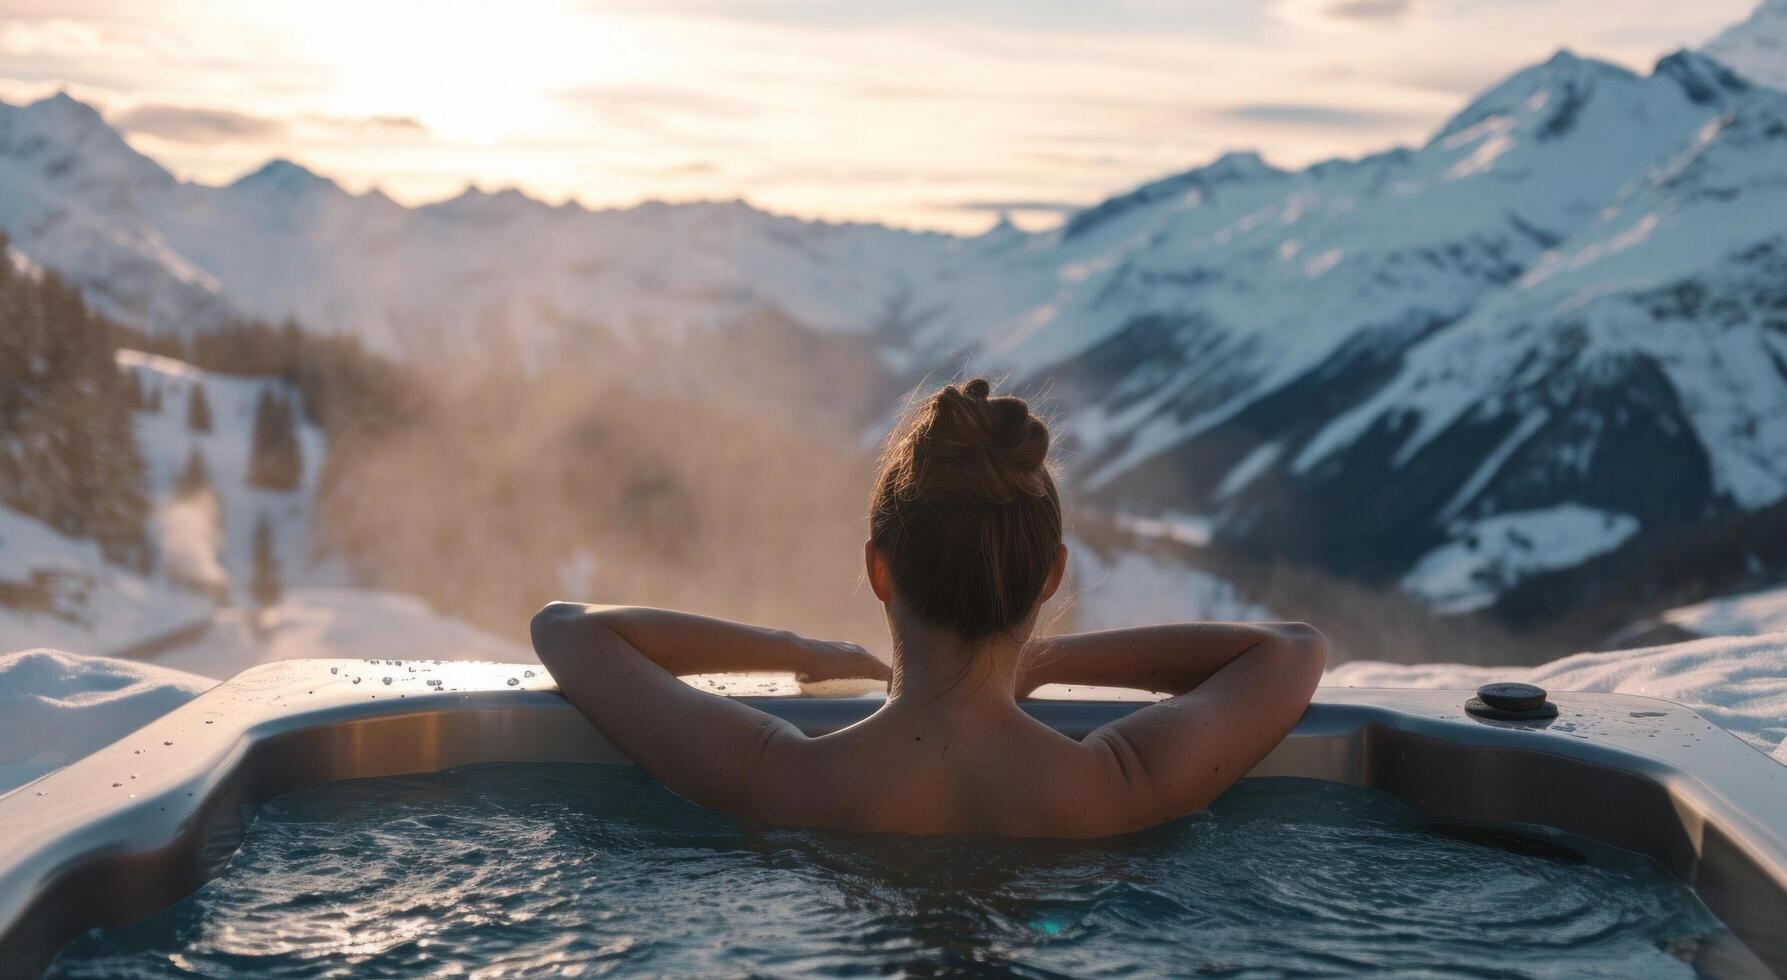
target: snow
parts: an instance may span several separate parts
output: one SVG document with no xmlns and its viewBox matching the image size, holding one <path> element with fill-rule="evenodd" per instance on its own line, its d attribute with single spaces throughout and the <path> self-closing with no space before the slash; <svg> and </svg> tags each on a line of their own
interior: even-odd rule
<svg viewBox="0 0 1787 980">
<path fill-rule="evenodd" d="M 1283 447 L 1281 443 L 1274 441 L 1260 444 L 1230 470 L 1217 486 L 1216 495 L 1218 499 L 1224 499 L 1244 488 L 1274 464 L 1281 455 Z"/>
<path fill-rule="evenodd" d="M 0 794 L 91 753 L 195 697 L 216 683 L 210 678 L 141 663 L 38 649 L 0 655 Z"/>
<path fill-rule="evenodd" d="M 244 314 L 275 322 L 290 315 L 314 329 L 354 332 L 386 353 L 472 340 L 493 324 L 513 325 L 530 351 L 548 344 L 565 324 L 626 335 L 639 332 L 674 335 L 716 327 L 771 308 L 815 327 L 866 334 L 910 287 L 935 279 L 967 241 L 867 225 L 837 225 L 772 216 L 739 202 L 641 206 L 595 213 L 574 204 L 554 207 L 515 191 L 487 194 L 472 188 L 453 200 L 409 209 L 376 192 L 356 195 L 290 161 L 277 160 L 225 188 L 183 182 L 131 149 L 92 109 L 64 95 L 20 107 L 0 105 L 0 223 L 32 259 L 68 274 L 102 312 L 148 326 L 185 331 Z M 72 150 L 79 166 L 59 164 Z"/>
<path fill-rule="evenodd" d="M 1752 82 L 1777 88 L 1787 88 L 1787 0 L 1763 0 L 1749 19 L 1729 28 L 1704 46 L 1702 51 L 1734 69 Z"/>
<path fill-rule="evenodd" d="M 209 631 L 193 643 L 153 656 L 155 665 L 225 678 L 257 664 L 278 660 L 308 658 L 471 660 L 532 663 L 538 660 L 522 636 L 506 640 L 439 613 L 418 598 L 394 593 L 345 588 L 304 588 L 288 591 L 279 603 L 263 611 L 257 628 L 253 612 L 236 609 L 221 611 Z"/>
<path fill-rule="evenodd" d="M 119 365 L 136 371 L 145 391 L 158 387 L 161 393 L 160 411 L 136 413 L 137 442 L 147 464 L 150 493 L 156 504 L 156 538 L 166 570 L 203 586 L 223 586 L 232 602 L 246 602 L 251 575 L 254 525 L 264 516 L 269 523 L 283 578 L 289 584 L 341 585 L 345 574 L 332 563 L 314 561 L 309 515 L 327 446 L 322 430 L 298 413 L 297 432 L 303 466 L 299 487 L 288 492 L 247 486 L 255 406 L 263 391 L 273 391 L 301 406 L 300 394 L 282 381 L 269 378 L 220 375 L 171 358 L 123 349 L 117 355 Z M 175 485 L 193 450 L 204 454 L 216 500 L 184 503 L 175 500 Z M 187 427 L 187 400 L 194 385 L 202 385 L 212 414 L 212 432 L 195 434 Z"/>
<path fill-rule="evenodd" d="M 1473 521 L 1456 521 L 1448 528 L 1453 540 L 1424 556 L 1402 581 L 1402 589 L 1429 602 L 1438 612 L 1462 613 L 1492 605 L 1503 588 L 1533 573 L 1571 566 L 1616 548 L 1638 530 L 1638 523 L 1632 516 L 1598 510 L 1573 503 L 1544 509 L 1500 514 Z"/>
<path fill-rule="evenodd" d="M 305 421 L 298 423 L 305 470 L 298 490 L 268 491 L 246 486 L 254 408 L 262 389 L 278 389 L 295 398 L 281 381 L 217 375 L 165 357 L 123 349 L 116 358 L 121 367 L 136 371 L 145 390 L 160 390 L 160 410 L 135 412 L 136 438 L 146 466 L 147 489 L 152 505 L 150 533 L 157 555 L 154 569 L 143 575 L 106 562 L 93 542 L 66 538 L 38 522 L 0 507 L 0 581 L 26 583 L 41 575 L 55 576 L 53 611 L 0 607 L 0 652 L 38 646 L 106 655 L 211 618 L 215 598 L 246 603 L 252 564 L 253 527 L 263 515 L 267 518 L 286 582 L 299 585 L 339 583 L 344 575 L 333 563 L 312 560 L 308 512 L 326 446 L 320 429 Z M 174 488 L 192 450 L 204 455 L 216 494 L 178 500 Z M 214 423 L 210 433 L 191 433 L 186 425 L 188 390 L 202 383 Z"/>
<path fill-rule="evenodd" d="M 1201 547 L 1208 545 L 1212 537 L 1213 520 L 1207 516 L 1191 514 L 1168 513 L 1159 517 L 1146 517 L 1123 514 L 1116 515 L 1112 520 L 1118 527 L 1142 537 Z"/>
<path fill-rule="evenodd" d="M 1746 636 L 1787 631 L 1787 588 L 1777 588 L 1740 595 L 1724 597 L 1667 611 L 1661 617 L 1662 621 L 1701 636 Z"/>
<path fill-rule="evenodd" d="M 50 593 L 49 610 L 0 607 L 0 652 L 43 646 L 108 654 L 210 615 L 209 599 L 155 576 L 142 576 L 105 561 L 96 542 L 65 537 L 45 524 L 0 507 L 0 581 L 19 585 L 45 579 Z"/>
<path fill-rule="evenodd" d="M 501 639 L 434 610 L 415 597 L 343 587 L 348 575 L 334 562 L 313 557 L 310 524 L 315 488 L 326 447 L 321 429 L 300 418 L 298 436 L 305 466 L 296 490 L 272 491 L 246 486 L 255 403 L 265 389 L 296 399 L 296 394 L 276 379 L 217 375 L 165 357 L 127 350 L 117 354 L 120 366 L 137 372 L 145 390 L 160 390 L 160 411 L 136 413 L 137 440 L 145 459 L 157 556 L 153 571 L 140 575 L 104 561 L 95 543 L 63 537 L 40 523 L 0 507 L 0 581 L 18 584 L 53 575 L 54 609 L 40 612 L 0 606 L 0 651 L 47 647 L 93 654 L 141 653 L 159 666 L 223 678 L 270 660 L 309 657 L 472 659 L 517 662 L 535 659 L 523 635 Z M 258 615 L 249 610 L 254 526 L 263 517 L 268 521 L 286 588 L 281 600 Z M 174 487 L 194 448 L 204 454 L 215 493 L 177 499 Z M 193 386 L 202 384 L 211 409 L 212 432 L 196 434 L 187 428 L 187 397 Z"/>
<path fill-rule="evenodd" d="M 1069 539 L 1071 601 L 1074 613 L 1073 629 L 1080 631 L 1202 620 L 1232 621 L 1276 619 L 1268 610 L 1245 600 L 1232 584 L 1216 576 L 1176 560 L 1128 551 L 1107 559 L 1080 542 Z"/>
<path fill-rule="evenodd" d="M 1537 684 L 1550 690 L 1631 694 L 1671 701 L 1689 707 L 1783 763 L 1787 761 L 1787 633 L 1737 638 L 1721 637 L 1647 649 L 1579 654 L 1533 668 L 1498 668 L 1443 664 L 1404 665 L 1358 660 L 1333 667 L 1324 678 L 1324 685 L 1356 687 L 1471 689 L 1492 681 L 1518 681 Z"/>
<path fill-rule="evenodd" d="M 1536 261 L 1513 287 L 1479 301 L 1464 320 L 1414 348 L 1395 379 L 1333 422 L 1303 448 L 1294 464 L 1299 473 L 1352 444 L 1383 418 L 1419 419 L 1396 457 L 1405 462 L 1461 420 L 1485 421 L 1498 412 L 1521 411 L 1529 424 L 1544 407 L 1635 363 L 1655 364 L 1680 396 L 1682 411 L 1712 463 L 1716 488 L 1746 508 L 1764 507 L 1787 493 L 1787 380 L 1773 366 L 1782 356 L 1766 306 L 1750 309 L 1742 299 L 1778 286 L 1778 273 L 1736 260 L 1778 244 L 1787 212 L 1787 186 L 1778 177 L 1787 165 L 1787 144 L 1768 136 L 1787 120 L 1787 96 L 1761 89 L 1733 97 L 1733 108 L 1676 131 L 1676 146 L 1623 188 L 1594 219 Z M 1652 292 L 1687 282 L 1707 295 L 1732 297 L 1715 326 L 1699 317 L 1660 315 Z"/>
</svg>

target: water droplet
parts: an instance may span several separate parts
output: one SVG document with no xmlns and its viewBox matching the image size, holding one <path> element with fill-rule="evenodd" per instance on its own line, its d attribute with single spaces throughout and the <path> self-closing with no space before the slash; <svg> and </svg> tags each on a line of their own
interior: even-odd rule
<svg viewBox="0 0 1787 980">
<path fill-rule="evenodd" d="M 535 676 L 535 672 L 528 670 L 524 672 L 524 677 L 531 678 Z"/>
<path fill-rule="evenodd" d="M 392 661 L 393 665 L 398 666 L 403 666 L 403 661 L 399 660 Z"/>
<path fill-rule="evenodd" d="M 133 754 L 137 754 L 138 755 L 142 754 L 142 749 L 138 749 L 133 751 Z"/>
<path fill-rule="evenodd" d="M 208 725 L 214 724 L 214 720 L 208 719 L 204 723 Z"/>
<path fill-rule="evenodd" d="M 172 740 L 164 740 L 163 745 L 166 746 L 171 746 L 174 744 Z"/>
<path fill-rule="evenodd" d="M 120 787 L 124 784 L 121 782 L 113 782 L 112 785 L 115 788 Z"/>
<path fill-rule="evenodd" d="M 361 683 L 361 678 L 357 676 L 352 678 L 352 683 L 356 685 Z"/>
<path fill-rule="evenodd" d="M 393 679 L 389 676 L 386 676 L 382 678 L 384 684 L 388 686 L 393 683 Z"/>
<path fill-rule="evenodd" d="M 337 667 L 330 667 L 330 674 L 334 675 L 338 674 L 339 670 Z"/>
<path fill-rule="evenodd" d="M 134 780 L 138 778 L 136 774 L 131 774 L 128 779 Z"/>
<path fill-rule="evenodd" d="M 510 677 L 506 682 L 509 687 L 518 686 L 520 682 L 518 678 Z"/>
</svg>

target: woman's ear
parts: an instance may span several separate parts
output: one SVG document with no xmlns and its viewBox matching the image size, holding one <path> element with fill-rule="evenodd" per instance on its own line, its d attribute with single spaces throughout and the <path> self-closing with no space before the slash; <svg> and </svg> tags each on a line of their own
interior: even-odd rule
<svg viewBox="0 0 1787 980">
<path fill-rule="evenodd" d="M 1068 551 L 1067 546 L 1063 543 L 1058 546 L 1053 566 L 1038 603 L 1039 606 L 1051 599 L 1058 589 L 1064 577 L 1066 567 Z"/>
<path fill-rule="evenodd" d="M 865 541 L 864 550 L 865 568 L 868 580 L 877 599 L 884 603 L 890 602 L 892 597 L 891 572 L 884 557 L 871 539 Z"/>
</svg>

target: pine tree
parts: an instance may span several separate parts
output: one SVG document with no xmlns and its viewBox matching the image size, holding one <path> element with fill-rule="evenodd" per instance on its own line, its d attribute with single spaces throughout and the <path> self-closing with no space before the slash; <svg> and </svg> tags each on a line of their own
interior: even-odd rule
<svg viewBox="0 0 1787 980">
<path fill-rule="evenodd" d="M 94 539 L 109 560 L 146 568 L 150 556 L 146 533 L 148 510 L 145 469 L 136 441 L 133 394 L 116 363 L 116 326 L 88 310 L 77 292 L 53 274 L 17 275 L 8 262 L 0 262 L 0 502 L 69 536 Z"/>
<path fill-rule="evenodd" d="M 263 513 L 258 519 L 255 527 L 253 541 L 251 592 L 257 606 L 263 609 L 278 603 L 283 590 L 279 562 L 274 548 L 270 524 Z"/>
<path fill-rule="evenodd" d="M 212 418 L 203 383 L 194 382 L 189 390 L 187 422 L 190 430 L 197 433 L 208 433 L 212 431 Z"/>
<path fill-rule="evenodd" d="M 187 498 L 196 494 L 213 490 L 207 463 L 201 451 L 195 446 L 190 452 L 186 463 L 175 484 L 175 497 L 182 499 Z"/>
<path fill-rule="evenodd" d="M 264 387 L 257 400 L 253 426 L 248 484 L 252 486 L 275 490 L 291 490 L 298 487 L 302 474 L 302 451 L 298 440 L 295 415 L 289 400 Z"/>
</svg>

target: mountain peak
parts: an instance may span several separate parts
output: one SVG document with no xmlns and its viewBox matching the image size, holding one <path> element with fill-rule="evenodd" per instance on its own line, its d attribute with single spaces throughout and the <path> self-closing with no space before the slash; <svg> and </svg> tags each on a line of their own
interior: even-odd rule
<svg viewBox="0 0 1787 980">
<path fill-rule="evenodd" d="M 1608 62 L 1579 56 L 1563 47 L 1546 61 L 1517 72 L 1478 97 L 1445 124 L 1433 138 L 1433 142 L 1441 141 L 1493 117 L 1518 115 L 1527 110 L 1541 110 L 1531 123 L 1535 134 L 1541 140 L 1558 138 L 1569 133 L 1578 115 L 1602 83 L 1637 83 L 1641 77 L 1625 68 Z"/>
<path fill-rule="evenodd" d="M 1224 153 L 1206 165 L 1149 183 L 1074 214 L 1062 229 L 1064 238 L 1075 238 L 1119 215 L 1129 213 L 1140 207 L 1164 200 L 1181 199 L 1194 189 L 1202 193 L 1225 185 L 1241 183 L 1257 179 L 1285 176 L 1286 172 L 1270 165 L 1256 151 L 1232 151 Z"/>
<path fill-rule="evenodd" d="M 334 182 L 289 159 L 275 158 L 229 185 L 230 189 L 272 189 L 287 193 L 295 193 L 315 189 L 340 190 Z"/>
<path fill-rule="evenodd" d="M 1756 84 L 1769 87 L 1787 89 L 1787 0 L 1764 0 L 1746 20 L 1729 28 L 1704 46 L 1702 51 Z"/>
<path fill-rule="evenodd" d="M 466 220 L 480 222 L 504 221 L 534 210 L 551 211 L 551 206 L 528 195 L 517 187 L 504 187 L 493 192 L 485 190 L 474 183 L 468 183 L 458 195 L 426 205 L 423 210 L 455 220 Z"/>
<path fill-rule="evenodd" d="M 1243 180 L 1255 177 L 1275 175 L 1283 172 L 1266 162 L 1257 151 L 1227 151 L 1209 164 L 1191 172 L 1213 181 L 1226 181 Z"/>
<path fill-rule="evenodd" d="M 118 181 L 141 186 L 172 183 L 174 178 L 163 168 L 128 145 L 124 139 L 107 124 L 96 108 L 63 91 L 19 107 L 0 102 L 0 153 L 16 163 L 31 162 L 27 165 L 52 181 L 77 183 Z"/>
<path fill-rule="evenodd" d="M 84 138 L 102 130 L 112 132 L 97 109 L 63 91 L 27 104 L 20 111 L 30 120 L 33 127 L 59 138 Z"/>
<path fill-rule="evenodd" d="M 103 119 L 97 109 L 87 103 L 75 98 L 65 90 L 59 90 L 54 94 L 29 104 L 26 108 L 40 113 L 57 115 L 74 120 L 103 123 Z"/>
</svg>

